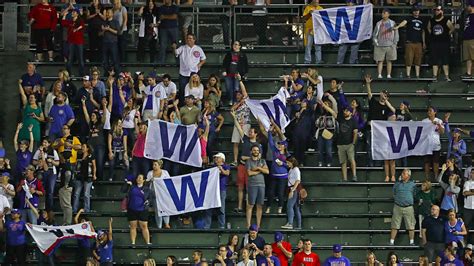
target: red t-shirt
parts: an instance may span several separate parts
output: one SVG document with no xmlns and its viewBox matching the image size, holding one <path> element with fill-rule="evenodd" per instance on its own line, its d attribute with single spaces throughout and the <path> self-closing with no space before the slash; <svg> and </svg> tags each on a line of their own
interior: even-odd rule
<svg viewBox="0 0 474 266">
<path fill-rule="evenodd" d="M 311 252 L 310 254 L 307 254 L 303 251 L 296 254 L 293 261 L 292 266 L 320 266 L 320 261 L 319 256 L 315 253 Z"/>
<path fill-rule="evenodd" d="M 132 151 L 132 155 L 133 157 L 142 158 L 144 157 L 145 144 L 146 140 L 146 134 L 144 134 L 138 133 L 137 139 L 136 139 L 133 150 Z"/>
<path fill-rule="evenodd" d="M 288 266 L 288 259 L 281 249 L 278 247 L 277 243 L 273 243 L 272 245 L 272 249 L 274 254 L 280 261 L 281 266 Z M 285 241 L 282 241 L 282 245 L 284 249 L 291 253 L 292 249 L 292 247 L 290 243 Z"/>
</svg>

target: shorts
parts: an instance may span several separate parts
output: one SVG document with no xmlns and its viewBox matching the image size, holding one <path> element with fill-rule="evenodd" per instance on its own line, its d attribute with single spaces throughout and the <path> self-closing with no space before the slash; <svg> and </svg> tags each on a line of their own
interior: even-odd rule
<svg viewBox="0 0 474 266">
<path fill-rule="evenodd" d="M 233 143 L 241 143 L 242 139 L 237 128 L 237 127 L 234 126 L 232 134 L 231 141 Z M 242 127 L 244 134 L 247 135 L 251 127 L 251 125 L 249 124 L 244 124 Z"/>
<path fill-rule="evenodd" d="M 355 151 L 354 146 L 356 145 L 350 144 L 346 145 L 337 145 L 338 151 L 338 155 L 340 163 L 341 164 L 347 163 L 347 161 L 354 161 L 355 157 Z"/>
<path fill-rule="evenodd" d="M 424 158 L 424 163 L 438 163 L 439 165 L 440 157 L 440 151 L 432 151 L 434 152 L 430 155 L 425 155 Z"/>
<path fill-rule="evenodd" d="M 143 221 L 147 222 L 148 220 L 148 215 L 149 217 L 148 211 L 144 210 L 145 211 L 138 211 L 130 210 L 131 209 L 127 210 L 127 215 L 128 221 Z"/>
<path fill-rule="evenodd" d="M 187 29 L 191 26 L 193 18 L 193 16 L 191 15 L 183 15 L 182 18 L 182 27 L 183 29 Z"/>
<path fill-rule="evenodd" d="M 374 60 L 378 62 L 387 60 L 388 61 L 393 61 L 397 60 L 397 53 L 396 46 L 385 46 L 381 47 L 379 46 L 375 46 L 374 49 Z"/>
<path fill-rule="evenodd" d="M 391 221 L 391 229 L 400 229 L 401 223 L 403 218 L 405 222 L 405 226 L 407 230 L 414 230 L 415 228 L 416 223 L 413 206 L 403 207 L 397 206 L 399 205 L 394 205 L 392 218 Z"/>
<path fill-rule="evenodd" d="M 463 51 L 462 49 L 463 55 L 463 59 L 464 61 L 469 60 L 474 60 L 474 40 L 464 40 L 463 43 Z"/>
<path fill-rule="evenodd" d="M 431 42 L 431 60 L 430 60 L 432 65 L 447 65 L 449 64 L 450 56 L 450 43 L 448 42 Z"/>
<path fill-rule="evenodd" d="M 248 195 L 247 201 L 249 205 L 255 205 L 255 204 L 259 205 L 263 205 L 264 203 L 265 191 L 265 187 L 258 186 L 248 186 L 247 191 Z"/>
<path fill-rule="evenodd" d="M 421 43 L 406 43 L 405 46 L 405 64 L 406 66 L 410 66 L 414 65 L 416 66 L 420 66 L 422 62 L 423 49 Z"/>
<path fill-rule="evenodd" d="M 248 183 L 248 174 L 246 166 L 242 164 L 239 164 L 237 167 L 237 185 L 239 189 L 243 189 Z"/>
</svg>

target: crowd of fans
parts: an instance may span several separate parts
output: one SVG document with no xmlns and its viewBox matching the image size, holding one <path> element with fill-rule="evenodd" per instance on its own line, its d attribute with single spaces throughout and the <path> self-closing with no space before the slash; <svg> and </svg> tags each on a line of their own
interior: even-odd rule
<svg viewBox="0 0 474 266">
<path fill-rule="evenodd" d="M 37 45 L 36 60 L 43 61 L 43 49 L 47 49 L 49 61 L 53 61 L 53 36 L 59 19 L 65 37 L 61 52 L 67 68 L 59 70 L 57 79 L 48 90 L 34 63 L 28 63 L 26 73 L 17 81 L 22 115 L 13 139 L 15 154 L 7 155 L 1 149 L 0 164 L 1 179 L 0 188 L 1 217 L 6 221 L 0 225 L 7 233 L 6 249 L 7 263 L 25 264 L 26 253 L 25 223 L 59 225 L 90 221 L 83 215 L 94 211 L 91 201 L 91 192 L 96 181 L 124 181 L 122 208 L 126 212 L 130 226 L 130 243 L 135 246 L 138 227 L 146 244 L 151 244 L 148 221 L 150 208 L 154 210 L 156 228 L 171 229 L 170 217 L 158 216 L 153 180 L 200 170 L 167 160 L 151 161 L 144 156 L 148 120 L 159 119 L 176 124 L 197 125 L 203 168 L 214 166 L 219 168 L 221 208 L 197 212 L 178 218 L 185 224 L 193 223 L 195 228 L 209 229 L 216 213 L 218 229 L 229 228 L 226 218 L 226 200 L 231 167 L 236 167 L 237 206 L 234 213 L 245 213 L 249 233 L 240 241 L 237 235 L 231 236 L 227 245 L 220 246 L 213 265 L 289 265 L 320 265 L 319 257 L 311 252 L 312 244 L 310 239 L 301 240 L 296 253 L 280 232 L 275 233 L 275 243 L 270 244 L 257 234 L 262 225 L 262 214 L 287 212 L 287 222 L 282 229 L 303 229 L 301 206 L 305 196 L 300 168 L 307 163 L 306 151 L 318 149 L 318 167 L 330 167 L 334 164 L 333 149 L 337 149 L 342 181 L 357 181 L 356 150 L 366 150 L 368 166 L 378 165 L 371 158 L 371 120 L 413 121 L 409 101 L 392 104 L 389 90 L 382 90 L 378 96 L 373 94 L 372 76 L 364 76 L 369 108 L 364 113 L 360 100 L 346 98 L 343 79 L 330 78 L 330 89 L 324 90 L 322 76 L 316 66 L 305 69 L 294 68 L 289 75 L 282 75 L 281 86 L 288 91 L 287 115 L 292 121 L 285 131 L 273 120 L 268 132 L 258 120 L 259 127 L 252 127 L 250 110 L 245 101 L 254 88 L 246 88 L 246 78 L 249 71 L 248 60 L 240 41 L 225 41 L 232 46 L 223 58 L 222 72 L 201 78 L 200 71 L 206 65 L 205 51 L 196 44 L 196 36 L 187 31 L 192 18 L 185 18 L 183 26 L 178 23 L 179 11 L 178 5 L 168 0 L 159 5 L 150 0 L 138 12 L 140 20 L 137 60 L 143 62 L 145 47 L 149 50 L 151 62 L 165 63 L 168 47 L 179 61 L 179 77 L 142 72 L 132 73 L 122 70 L 120 62 L 126 62 L 127 9 L 117 0 L 110 7 L 94 0 L 86 11 L 72 0 L 59 12 L 45 0 L 31 9 L 29 16 L 34 41 Z M 474 136 L 474 131 L 449 127 L 450 112 L 438 119 L 436 106 L 428 106 L 425 120 L 437 125 L 432 135 L 437 145 L 432 154 L 424 158 L 425 180 L 419 190 L 411 179 L 411 171 L 407 168 L 396 178 L 396 161 L 384 160 L 385 182 L 394 182 L 394 205 L 389 244 L 393 246 L 403 219 L 409 232 L 409 245 L 415 245 L 416 212 L 419 222 L 421 243 L 425 248 L 425 256 L 420 257 L 420 266 L 439 259 L 441 265 L 471 265 L 472 243 L 467 230 L 472 227 L 474 216 L 474 168 L 468 167 L 463 174 L 463 156 L 468 152 L 462 134 Z M 411 66 L 415 65 L 415 77 L 419 79 L 423 50 L 430 46 L 434 81 L 438 80 L 439 65 L 449 82 L 450 36 L 455 28 L 452 21 L 443 16 L 443 6 L 435 6 L 433 18 L 425 20 L 420 17 L 420 5 L 413 4 L 412 15 L 398 23 L 390 19 L 390 10 L 384 9 L 373 33 L 374 58 L 377 63 L 378 79 L 383 78 L 383 62 L 386 61 L 387 79 L 392 78 L 392 61 L 397 60 L 398 29 L 406 27 L 405 53 L 406 77 L 411 79 Z M 113 262 L 112 218 L 108 230 L 98 231 L 97 245 L 87 241 L 79 241 L 81 263 L 109 265 Z M 304 10 L 306 47 L 304 61 L 312 64 L 311 53 L 315 45 L 315 64 L 323 64 L 321 46 L 313 44 L 311 11 L 322 9 L 318 0 L 312 0 Z M 461 28 L 464 34 L 464 58 L 467 63 L 466 76 L 470 77 L 473 57 L 474 19 L 469 6 Z M 348 47 L 351 52 L 349 63 L 357 65 L 359 44 L 344 44 L 339 47 L 337 63 L 342 65 Z M 325 265 L 350 265 L 348 259 L 341 255 L 342 247 L 336 243 L 333 248 L 334 255 L 326 260 Z M 230 105 L 233 128 L 232 136 L 221 134 L 224 123 L 224 109 Z M 223 137 L 230 137 L 233 146 L 231 160 L 220 149 Z M 449 138 L 446 163 L 441 162 L 441 137 L 445 134 Z M 75 60 L 79 63 L 80 85 L 70 79 Z M 444 192 L 439 205 L 431 182 L 439 182 Z M 193 265 L 207 265 L 199 250 L 193 253 Z M 54 219 L 55 195 L 59 198 L 62 220 Z M 87 71 L 84 64 L 86 60 L 103 63 L 102 68 L 93 67 Z M 387 265 L 399 265 L 398 255 L 390 253 Z M 367 255 L 367 265 L 380 265 L 372 252 Z M 260 44 L 268 43 L 261 28 L 256 30 Z M 84 36 L 87 31 L 89 42 L 88 55 L 84 56 Z M 260 26 L 264 21 L 264 13 L 256 16 Z M 169 256 L 167 264 L 176 265 L 176 258 Z M 408 161 L 405 157 L 398 164 L 406 168 Z M 51 265 L 55 264 L 52 257 L 42 256 Z M 269 1 L 257 1 L 256 5 L 270 5 Z M 256 221 L 251 222 L 254 206 L 256 210 Z M 179 47 L 180 29 L 184 43 Z M 155 265 L 150 258 L 144 265 Z M 348 0 L 347 5 L 359 4 L 355 1 Z M 221 78 L 225 80 L 225 90 L 221 87 Z"/>
</svg>

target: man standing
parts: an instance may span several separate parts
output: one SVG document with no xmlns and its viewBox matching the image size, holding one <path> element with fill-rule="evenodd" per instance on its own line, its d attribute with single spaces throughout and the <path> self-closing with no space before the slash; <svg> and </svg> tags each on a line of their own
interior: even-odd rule
<svg viewBox="0 0 474 266">
<path fill-rule="evenodd" d="M 258 39 L 258 44 L 261 45 L 267 45 L 269 42 L 267 36 L 267 27 L 268 23 L 267 10 L 264 6 L 268 6 L 271 4 L 271 0 L 247 0 L 247 4 L 252 4 L 256 6 L 261 6 L 260 8 L 256 8 L 252 9 L 252 15 L 254 28 L 256 32 Z"/>
<path fill-rule="evenodd" d="M 394 205 L 391 226 L 390 245 L 394 245 L 395 240 L 397 232 L 400 228 L 402 220 L 403 218 L 405 221 L 405 226 L 409 233 L 409 243 L 412 247 L 414 244 L 414 231 L 416 222 L 415 220 L 413 204 L 414 204 L 414 197 L 417 191 L 415 183 L 411 179 L 411 170 L 405 168 L 402 172 L 400 179 L 395 183 L 393 189 L 394 201 Z"/>
<path fill-rule="evenodd" d="M 118 21 L 114 19 L 114 11 L 110 8 L 106 10 L 106 18 L 101 27 L 101 31 L 103 38 L 103 43 L 102 47 L 103 57 L 102 56 L 103 61 L 104 73 L 108 73 L 111 67 L 110 62 L 111 59 L 115 74 L 116 73 L 120 73 L 119 57 L 118 44 L 118 34 L 120 25 Z"/>
<path fill-rule="evenodd" d="M 176 48 L 176 45 L 178 37 L 178 19 L 179 7 L 174 4 L 172 0 L 164 0 L 163 5 L 159 7 L 160 20 L 159 31 L 160 46 L 159 57 L 159 63 L 164 64 L 166 60 L 166 54 L 167 48 L 171 45 L 173 52 Z"/>
<path fill-rule="evenodd" d="M 340 113 L 338 118 L 339 126 L 339 131 L 337 135 L 337 140 L 336 140 L 338 151 L 339 160 L 341 164 L 342 176 L 342 181 L 347 181 L 347 161 L 349 161 L 351 166 L 352 174 L 352 181 L 356 182 L 357 180 L 356 170 L 355 153 L 355 146 L 357 141 L 358 135 L 358 126 L 356 122 L 352 117 L 352 109 L 349 105 L 343 108 L 342 116 Z"/>
<path fill-rule="evenodd" d="M 433 139 L 434 147 L 432 154 L 424 155 L 424 168 L 425 178 L 430 180 L 430 168 L 432 165 L 434 174 L 434 179 L 438 178 L 439 170 L 439 166 L 441 146 L 440 134 L 444 134 L 445 130 L 443 121 L 436 117 L 437 110 L 434 106 L 429 106 L 427 110 L 427 118 L 423 119 L 422 122 L 429 122 L 435 124 L 435 130 L 431 134 L 431 138 Z"/>
<path fill-rule="evenodd" d="M 334 245 L 333 246 L 333 256 L 330 257 L 326 259 L 325 263 L 324 261 L 324 266 L 333 266 L 331 265 L 338 266 L 351 266 L 351 262 L 350 261 L 347 257 L 343 256 L 342 255 L 342 247 L 340 244 L 336 244 Z"/>
<path fill-rule="evenodd" d="M 179 99 L 182 103 L 184 99 L 184 90 L 190 79 L 191 73 L 198 73 L 206 61 L 206 56 L 203 51 L 201 47 L 195 44 L 196 40 L 194 34 L 188 33 L 186 36 L 186 44 L 179 47 L 175 52 L 176 57 L 179 57 Z"/>
<path fill-rule="evenodd" d="M 280 232 L 275 232 L 274 238 L 275 242 L 272 245 L 272 250 L 276 257 L 278 257 L 281 266 L 287 266 L 289 265 L 289 261 L 292 257 L 292 247 L 290 243 L 286 241 L 284 241 L 284 235 Z"/>
<path fill-rule="evenodd" d="M 172 102 L 176 99 L 177 89 L 176 84 L 171 80 L 171 76 L 169 74 L 165 74 L 162 76 L 162 80 L 158 85 L 164 89 L 166 93 L 167 99 L 167 104 L 171 104 L 169 103 Z"/>
<path fill-rule="evenodd" d="M 41 181 L 35 177 L 35 167 L 32 165 L 28 165 L 26 168 L 26 178 L 22 179 L 19 183 L 16 190 L 19 204 L 19 208 L 22 216 L 22 220 L 37 225 L 37 217 L 32 210 L 30 206 L 26 200 L 28 199 L 32 205 L 36 208 L 38 208 L 40 197 L 44 197 L 44 189 Z"/>
<path fill-rule="evenodd" d="M 163 115 L 163 110 L 165 106 L 165 100 L 167 96 L 165 89 L 161 86 L 156 83 L 156 77 L 153 73 L 148 76 L 148 85 L 145 89 L 143 93 L 144 93 L 144 99 L 142 108 L 143 120 L 145 121 L 155 119 L 161 119 Z"/>
<path fill-rule="evenodd" d="M 315 58 L 316 64 L 322 64 L 322 45 L 314 45 L 314 36 L 313 23 L 312 14 L 314 11 L 324 9 L 319 4 L 319 0 L 312 0 L 305 8 L 303 12 L 303 21 L 305 21 L 304 33 L 305 41 L 305 50 L 304 63 L 309 65 L 312 61 L 311 57 L 311 53 L 313 45 L 315 46 Z"/>
<path fill-rule="evenodd" d="M 350 53 L 349 64 L 357 64 L 358 62 L 358 52 L 360 44 L 361 43 L 344 43 L 339 46 L 338 51 L 337 60 L 337 64 L 343 64 L 344 62 L 345 56 L 348 48 L 350 48 Z M 346 0 L 347 7 L 348 6 L 352 6 L 356 4 L 356 0 Z"/>
<path fill-rule="evenodd" d="M 226 193 L 227 183 L 229 179 L 230 171 L 230 167 L 229 165 L 225 163 L 225 155 L 220 152 L 214 155 L 214 161 L 216 165 L 216 167 L 219 169 L 220 191 L 221 206 L 218 210 L 218 222 L 220 230 L 225 228 L 226 215 L 225 217 L 225 209 Z"/>
<path fill-rule="evenodd" d="M 312 243 L 310 239 L 306 239 L 304 240 L 303 241 L 303 251 L 300 252 L 296 254 L 292 263 L 292 266 L 303 266 L 301 265 L 308 266 L 320 266 L 320 261 L 319 257 L 316 253 L 312 252 L 311 251 L 312 247 Z"/>
<path fill-rule="evenodd" d="M 439 206 L 433 205 L 431 208 L 431 216 L 425 218 L 422 223 L 422 244 L 424 247 L 424 255 L 427 256 L 430 262 L 434 262 L 437 255 L 441 253 L 444 249 L 445 245 L 445 233 L 444 229 L 445 221 L 442 217 L 439 216 L 440 210 Z"/>
<path fill-rule="evenodd" d="M 433 68 L 433 77 L 437 82 L 438 73 L 440 64 L 442 66 L 446 81 L 450 82 L 449 73 L 450 49 L 450 37 L 455 29 L 453 24 L 448 18 L 444 17 L 442 6 L 438 6 L 433 9 L 435 13 L 433 18 L 428 21 L 427 29 L 430 36 L 431 55 L 432 61 L 431 63 Z"/>
<path fill-rule="evenodd" d="M 72 109 L 69 105 L 65 103 L 66 95 L 64 92 L 60 92 L 54 101 L 55 103 L 51 108 L 48 115 L 48 120 L 50 124 L 49 135 L 49 140 L 53 141 L 60 137 L 62 133 L 62 127 L 65 125 L 72 126 L 75 120 L 74 113 Z"/>
<path fill-rule="evenodd" d="M 89 125 L 85 117 L 84 113 L 84 109 L 80 108 L 85 101 L 86 108 L 89 115 L 96 109 L 101 109 L 99 104 L 100 100 L 98 91 L 92 87 L 91 78 L 87 75 L 82 78 L 83 82 L 83 87 L 79 89 L 77 93 L 73 102 L 78 107 L 75 113 L 79 129 L 78 134 L 81 138 L 89 135 Z"/>
<path fill-rule="evenodd" d="M 263 257 L 263 250 L 265 245 L 265 241 L 264 238 L 258 235 L 258 229 L 257 225 L 254 224 L 249 227 L 249 232 L 246 234 L 244 236 L 241 243 L 240 249 L 245 248 L 249 250 L 251 259 L 252 258 L 257 258 L 257 260 L 262 260 L 259 258 Z"/>
<path fill-rule="evenodd" d="M 399 25 L 395 27 L 397 29 L 402 27 L 407 26 L 406 34 L 405 47 L 405 57 L 406 75 L 409 79 L 411 76 L 411 67 L 414 63 L 415 67 L 415 72 L 416 78 L 420 78 L 420 68 L 423 54 L 423 50 L 426 49 L 425 34 L 425 26 L 423 21 L 420 15 L 420 10 L 419 6 L 415 5 L 412 8 L 412 16 L 407 19 L 402 21 Z"/>
<path fill-rule="evenodd" d="M 473 228 L 474 222 L 473 224 L 474 218 L 474 167 L 471 167 L 470 174 L 470 178 L 464 183 L 463 194 L 465 198 L 464 201 L 464 212 L 463 210 L 464 221 L 467 228 Z M 472 243 L 472 236 L 468 236 L 467 243 Z"/>
<path fill-rule="evenodd" d="M 465 18 L 464 24 L 463 41 L 463 58 L 466 62 L 466 71 L 465 78 L 472 78 L 472 62 L 474 59 L 474 10 L 472 6 L 467 6 L 467 14 Z"/>
<path fill-rule="evenodd" d="M 390 79 L 392 70 L 392 61 L 397 60 L 397 45 L 399 38 L 398 30 L 395 26 L 397 25 L 393 20 L 389 19 L 390 15 L 390 10 L 384 9 L 382 12 L 382 20 L 378 21 L 374 29 L 373 35 L 374 51 L 374 59 L 377 63 L 378 78 L 381 79 L 382 77 L 383 63 L 386 59 L 387 67 L 387 78 Z"/>
<path fill-rule="evenodd" d="M 264 246 L 263 253 L 263 257 L 257 259 L 257 264 L 261 266 L 281 266 L 281 264 L 279 260 L 276 256 L 273 255 L 272 249 L 272 245 L 268 243 L 267 242 Z"/>
<path fill-rule="evenodd" d="M 265 194 L 265 185 L 264 174 L 269 174 L 269 170 L 265 160 L 261 158 L 261 151 L 259 145 L 253 145 L 251 149 L 251 157 L 247 160 L 245 164 L 248 174 L 248 184 L 247 189 L 248 195 L 247 199 L 248 199 L 246 211 L 246 217 L 247 223 L 250 227 L 251 221 L 253 208 L 256 204 L 256 218 L 257 226 L 260 227 L 261 223 L 262 214 Z"/>
</svg>

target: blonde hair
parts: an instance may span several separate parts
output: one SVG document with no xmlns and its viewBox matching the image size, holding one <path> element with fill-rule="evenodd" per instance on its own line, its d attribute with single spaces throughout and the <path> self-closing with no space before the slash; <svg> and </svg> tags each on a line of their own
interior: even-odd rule
<svg viewBox="0 0 474 266">
<path fill-rule="evenodd" d="M 420 265 L 424 266 L 428 266 L 430 265 L 429 262 L 428 257 L 424 255 L 420 255 L 419 258 Z"/>
<path fill-rule="evenodd" d="M 432 183 L 428 180 L 426 180 L 421 183 L 424 184 L 426 187 L 427 192 L 429 189 L 430 191 L 432 187 Z"/>
<path fill-rule="evenodd" d="M 159 159 L 152 162 L 155 163 L 155 162 L 159 164 L 158 165 L 160 166 L 161 169 L 163 165 L 163 160 Z"/>
<path fill-rule="evenodd" d="M 155 260 L 153 258 L 149 258 L 145 260 L 143 264 L 145 266 L 145 265 L 148 266 L 155 266 L 156 264 Z"/>
<path fill-rule="evenodd" d="M 59 73 L 61 73 L 63 75 L 63 79 L 66 81 L 69 81 L 70 77 L 69 73 L 68 71 L 64 69 L 65 70 L 60 70 Z"/>
</svg>

